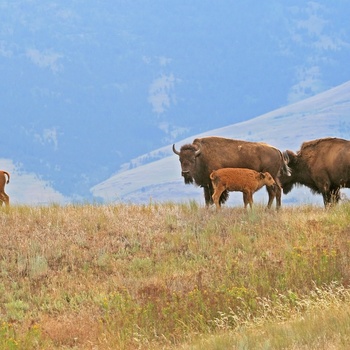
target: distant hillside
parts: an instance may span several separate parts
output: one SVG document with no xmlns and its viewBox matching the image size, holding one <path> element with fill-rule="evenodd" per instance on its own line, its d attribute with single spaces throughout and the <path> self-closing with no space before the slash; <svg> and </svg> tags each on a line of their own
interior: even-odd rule
<svg viewBox="0 0 350 350">
<path fill-rule="evenodd" d="M 179 141 L 176 144 L 178 149 L 183 144 L 192 142 L 193 138 L 213 135 L 253 141 L 264 141 L 282 150 L 289 149 L 297 151 L 304 141 L 330 136 L 339 137 L 350 139 L 350 81 L 339 86 L 317 95 L 299 102 L 273 111 L 245 122 L 233 124 L 223 128 L 211 130 Z M 172 153 L 171 144 L 139 157 L 124 165 L 121 171 L 103 182 L 91 188 L 92 195 L 107 202 L 122 201 L 137 203 L 146 203 L 151 200 L 158 201 L 174 201 L 178 202 L 187 201 L 192 199 L 204 203 L 202 190 L 192 185 L 184 185 L 180 172 L 180 165 L 177 156 Z M 283 196 L 283 203 L 321 203 L 321 198 L 312 194 L 307 188 L 302 187 L 293 191 L 287 196 Z M 242 202 L 241 194 L 231 193 L 229 203 L 237 204 Z M 266 192 L 262 190 L 254 196 L 256 201 L 266 201 Z"/>
</svg>

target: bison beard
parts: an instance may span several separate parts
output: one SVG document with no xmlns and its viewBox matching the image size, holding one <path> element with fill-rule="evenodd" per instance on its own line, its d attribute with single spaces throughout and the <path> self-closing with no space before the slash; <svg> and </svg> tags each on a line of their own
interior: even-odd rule
<svg viewBox="0 0 350 350">
<path fill-rule="evenodd" d="M 187 184 L 193 184 L 194 181 L 192 177 L 187 175 L 188 174 L 182 174 L 182 175 L 184 178 L 184 183 Z"/>
</svg>

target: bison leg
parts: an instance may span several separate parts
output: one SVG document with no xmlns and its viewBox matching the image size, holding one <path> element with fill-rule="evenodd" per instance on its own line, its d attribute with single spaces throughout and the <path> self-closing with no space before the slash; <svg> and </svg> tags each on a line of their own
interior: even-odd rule
<svg viewBox="0 0 350 350">
<path fill-rule="evenodd" d="M 331 190 L 331 203 L 336 204 L 338 203 L 341 197 L 340 192 L 340 188 L 336 188 Z"/>
<path fill-rule="evenodd" d="M 250 192 L 249 191 L 248 197 L 250 209 L 252 209 L 253 203 L 253 194 Z"/>
<path fill-rule="evenodd" d="M 281 205 L 281 197 L 282 191 L 280 186 L 276 185 L 274 186 L 266 186 L 267 191 L 269 196 L 267 207 L 270 209 L 272 205 L 274 199 L 276 198 L 276 208 L 277 210 L 280 209 Z"/>
<path fill-rule="evenodd" d="M 280 186 L 276 185 L 275 187 L 276 199 L 276 209 L 279 209 L 281 206 L 281 200 L 282 190 Z"/>
<path fill-rule="evenodd" d="M 243 194 L 244 208 L 246 209 L 249 203 L 250 208 L 252 209 L 253 200 L 252 195 L 252 193 L 250 192 L 243 192 Z"/>
<path fill-rule="evenodd" d="M 215 204 L 217 209 L 220 209 L 221 205 L 221 203 L 220 199 L 222 194 L 225 190 L 225 187 L 220 184 L 216 185 L 218 186 L 214 186 L 214 192 L 212 196 L 212 199 Z"/>
<path fill-rule="evenodd" d="M 213 191 L 212 186 L 208 185 L 203 187 L 204 191 L 204 195 L 205 201 L 206 206 L 209 207 L 210 204 L 213 204 L 213 198 L 212 200 Z"/>
<path fill-rule="evenodd" d="M 5 205 L 8 206 L 10 205 L 10 200 L 8 195 L 6 194 L 5 193 L 6 198 L 5 201 Z"/>
<path fill-rule="evenodd" d="M 266 186 L 266 187 L 268 194 L 269 197 L 267 207 L 270 209 L 272 205 L 273 201 L 276 196 L 276 190 L 271 186 Z M 277 200 L 276 202 L 276 208 L 277 206 Z"/>
<path fill-rule="evenodd" d="M 8 205 L 9 207 L 9 196 L 4 192 L 0 194 L 0 206 L 2 206 L 3 201 L 7 207 Z"/>
<path fill-rule="evenodd" d="M 330 207 L 331 205 L 331 201 L 330 199 L 331 195 L 330 197 L 330 192 L 323 192 L 322 194 L 324 205 L 324 206 L 326 209 Z"/>
<path fill-rule="evenodd" d="M 219 210 L 221 208 L 220 201 L 221 192 L 217 190 L 215 190 L 213 196 L 212 194 L 212 198 L 217 210 Z"/>
<path fill-rule="evenodd" d="M 340 188 L 335 188 L 335 189 L 328 191 L 326 191 L 322 193 L 324 205 L 326 209 L 338 203 L 340 199 Z"/>
</svg>

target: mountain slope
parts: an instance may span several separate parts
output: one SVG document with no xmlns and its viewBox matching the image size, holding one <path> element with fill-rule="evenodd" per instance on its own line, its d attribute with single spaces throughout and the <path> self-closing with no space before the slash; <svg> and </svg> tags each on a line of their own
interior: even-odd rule
<svg viewBox="0 0 350 350">
<path fill-rule="evenodd" d="M 276 110 L 245 122 L 230 125 L 226 127 L 212 130 L 182 140 L 177 143 L 177 149 L 183 144 L 192 142 L 193 138 L 213 135 L 253 141 L 263 141 L 281 149 L 290 149 L 296 151 L 300 148 L 301 143 L 308 140 L 330 136 L 339 137 L 350 139 L 350 81 L 312 97 L 299 102 Z M 99 197 L 106 201 L 127 201 L 139 203 L 144 203 L 150 200 L 163 201 L 183 201 L 194 199 L 203 202 L 202 190 L 192 185 L 184 185 L 180 172 L 180 165 L 177 156 L 172 153 L 171 144 L 139 157 L 124 166 L 124 170 L 90 189 L 94 197 Z M 283 198 L 285 202 L 295 203 L 300 201 L 319 202 L 319 198 L 312 195 L 308 189 L 302 187 Z M 231 194 L 235 201 L 241 201 L 241 195 Z M 264 195 L 264 191 L 260 191 L 256 197 L 259 201 Z"/>
</svg>

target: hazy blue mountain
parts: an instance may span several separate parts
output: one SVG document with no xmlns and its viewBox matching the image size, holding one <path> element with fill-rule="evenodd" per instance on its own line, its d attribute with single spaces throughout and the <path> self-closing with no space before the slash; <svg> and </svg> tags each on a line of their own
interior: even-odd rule
<svg viewBox="0 0 350 350">
<path fill-rule="evenodd" d="M 348 23 L 350 4 L 347 0 L 333 1 L 255 1 L 167 0 L 103 1 L 1 0 L 0 6 L 0 111 L 2 126 L 0 130 L 0 158 L 7 160 L 0 167 L 9 166 L 17 171 L 35 176 L 55 193 L 71 200 L 92 200 L 90 188 L 120 170 L 129 167 L 131 159 L 200 133 L 245 121 L 268 112 L 315 95 L 350 80 L 350 29 Z"/>
</svg>

